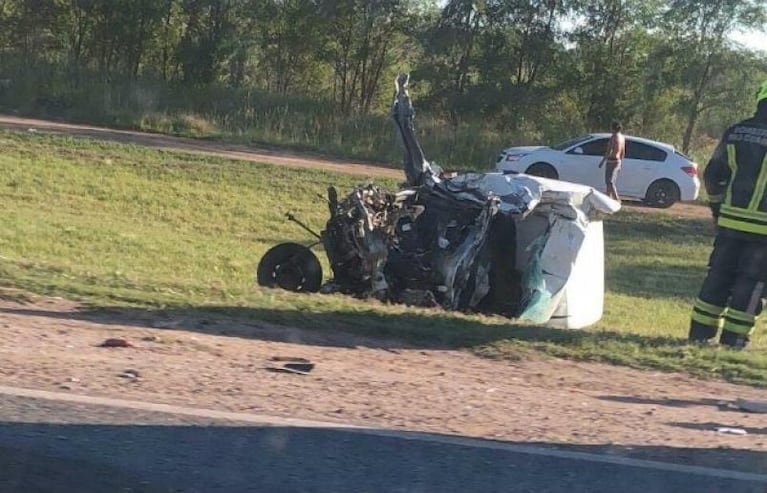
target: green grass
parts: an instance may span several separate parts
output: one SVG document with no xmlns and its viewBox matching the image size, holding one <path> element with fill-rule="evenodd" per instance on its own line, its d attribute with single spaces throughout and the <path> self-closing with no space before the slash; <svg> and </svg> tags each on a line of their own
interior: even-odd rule
<svg viewBox="0 0 767 493">
<path fill-rule="evenodd" d="M 458 314 L 365 302 L 338 295 L 302 295 L 256 287 L 253 280 L 258 259 L 271 245 L 284 240 L 308 241 L 310 236 L 283 218 L 288 209 L 319 231 L 327 217 L 326 207 L 319 197 L 331 183 L 343 194 L 360 180 L 352 176 L 151 150 L 140 147 L 34 134 L 0 132 L 0 198 L 4 207 L 0 219 L 0 285 L 32 293 L 55 295 L 86 301 L 94 307 L 129 306 L 142 313 L 155 311 L 248 318 L 318 330 L 345 330 L 364 335 L 399 338 L 405 344 L 468 349 L 486 357 L 516 359 L 534 353 L 663 370 L 677 370 L 767 387 L 767 339 L 761 326 L 750 350 L 744 352 L 686 347 L 683 342 L 691 303 L 702 279 L 712 233 L 708 221 L 622 211 L 606 223 L 607 287 L 604 318 L 596 327 L 581 331 L 560 331 L 510 322 L 500 317 Z M 393 188 L 394 181 L 380 181 Z"/>
</svg>

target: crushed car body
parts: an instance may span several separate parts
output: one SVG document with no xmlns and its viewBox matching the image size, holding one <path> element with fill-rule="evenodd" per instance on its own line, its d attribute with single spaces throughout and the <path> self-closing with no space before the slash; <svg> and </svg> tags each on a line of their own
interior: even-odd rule
<svg viewBox="0 0 767 493">
<path fill-rule="evenodd" d="M 321 268 L 311 252 L 295 257 L 296 243 L 290 243 L 293 256 L 275 253 L 280 244 L 264 256 L 259 267 L 259 284 L 303 291 L 339 292 L 363 298 L 373 297 L 383 301 L 472 312 L 492 313 L 562 328 L 583 328 L 601 319 L 603 309 L 604 269 L 602 218 L 619 210 L 620 204 L 590 187 L 530 176 L 472 172 L 450 175 L 426 159 L 415 134 L 413 107 L 407 91 L 408 74 L 399 74 L 392 116 L 404 153 L 405 182 L 398 191 L 390 191 L 374 184 L 361 185 L 340 199 L 334 187 L 328 189 L 329 220 L 318 238 L 326 253 L 334 277 L 320 287 Z"/>
</svg>

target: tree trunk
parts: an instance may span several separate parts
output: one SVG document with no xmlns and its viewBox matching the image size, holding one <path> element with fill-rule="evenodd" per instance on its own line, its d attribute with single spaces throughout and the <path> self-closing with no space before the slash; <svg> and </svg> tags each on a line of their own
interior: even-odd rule
<svg viewBox="0 0 767 493">
<path fill-rule="evenodd" d="M 688 114 L 687 125 L 683 139 L 682 150 L 684 153 L 688 153 L 696 124 L 701 112 L 701 104 L 710 76 L 713 54 L 709 53 L 707 57 L 705 66 L 694 92 L 693 99 L 690 110 Z"/>
<path fill-rule="evenodd" d="M 693 133 L 696 125 L 699 114 L 697 107 L 694 107 L 688 115 L 687 124 L 684 135 L 683 139 L 682 148 L 682 152 L 686 154 L 689 152 L 691 142 Z"/>
<path fill-rule="evenodd" d="M 173 0 L 167 0 L 166 4 L 167 8 L 163 30 L 163 38 L 161 60 L 161 72 L 163 81 L 168 81 L 168 68 L 170 57 L 170 51 L 171 49 L 169 39 L 169 33 L 171 25 L 172 14 Z"/>
</svg>

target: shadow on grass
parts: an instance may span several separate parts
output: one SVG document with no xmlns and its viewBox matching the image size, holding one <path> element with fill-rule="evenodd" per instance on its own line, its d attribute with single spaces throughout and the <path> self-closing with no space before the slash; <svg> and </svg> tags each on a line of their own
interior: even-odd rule
<svg viewBox="0 0 767 493">
<path fill-rule="evenodd" d="M 702 266 L 653 263 L 634 263 L 610 267 L 606 274 L 606 282 L 611 292 L 621 293 L 627 295 L 648 298 L 678 298 L 691 300 L 695 297 L 706 274 L 706 268 Z"/>
<path fill-rule="evenodd" d="M 706 259 L 712 247 L 714 232 L 710 219 L 704 218 L 680 218 L 667 215 L 633 212 L 629 211 L 607 218 L 605 222 L 605 236 L 606 254 L 609 260 L 606 271 L 606 283 L 610 291 L 632 296 L 648 298 L 677 298 L 691 300 L 695 297 L 706 274 L 705 259 L 698 264 L 673 263 L 675 258 L 681 261 L 683 256 L 689 255 L 689 247 L 693 246 L 705 252 Z M 611 252 L 611 242 L 614 240 L 623 242 L 631 252 L 620 250 Z M 656 243 L 640 251 L 632 242 L 656 241 Z M 639 261 L 631 257 L 639 253 L 646 258 Z"/>
<path fill-rule="evenodd" d="M 26 293 L 22 291 L 8 288 L 0 288 L 0 301 L 12 302 L 17 303 L 27 303 L 32 301 L 30 297 Z"/>
<path fill-rule="evenodd" d="M 337 311 L 333 312 L 310 312 L 293 309 L 273 309 L 219 306 L 202 306 L 153 309 L 114 307 L 86 309 L 65 312 L 22 308 L 1 308 L 0 313 L 78 320 L 102 324 L 189 331 L 208 334 L 301 344 L 342 347 L 367 347 L 393 350 L 399 348 L 450 349 L 474 348 L 504 341 L 520 341 L 536 344 L 551 344 L 567 348 L 605 344 L 626 344 L 641 348 L 664 346 L 682 346 L 684 340 L 670 337 L 649 337 L 636 334 L 607 331 L 562 330 L 530 325 L 498 324 L 433 313 L 377 313 L 371 310 L 362 312 Z"/>
<path fill-rule="evenodd" d="M 605 223 L 606 237 L 608 241 L 611 237 L 624 238 L 678 240 L 688 243 L 693 241 L 711 245 L 714 235 L 714 229 L 711 218 L 677 217 L 670 215 L 631 211 L 630 209 L 606 218 Z"/>
</svg>

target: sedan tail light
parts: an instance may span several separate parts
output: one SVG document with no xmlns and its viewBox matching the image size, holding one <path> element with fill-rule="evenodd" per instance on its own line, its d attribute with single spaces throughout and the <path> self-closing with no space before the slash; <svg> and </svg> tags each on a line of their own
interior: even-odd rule
<svg viewBox="0 0 767 493">
<path fill-rule="evenodd" d="M 698 175 L 698 169 L 696 164 L 692 162 L 692 164 L 693 165 L 681 167 L 682 171 L 692 177 L 697 177 Z"/>
</svg>

